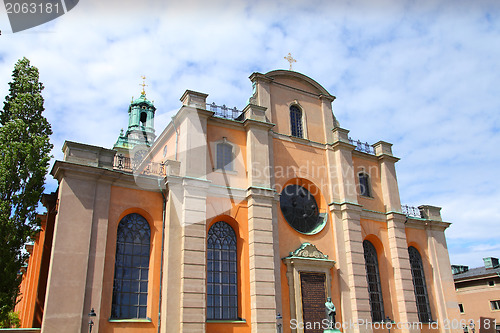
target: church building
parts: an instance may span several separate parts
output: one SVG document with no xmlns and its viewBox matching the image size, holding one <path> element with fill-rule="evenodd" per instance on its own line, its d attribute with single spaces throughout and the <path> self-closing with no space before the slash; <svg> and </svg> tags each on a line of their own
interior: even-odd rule
<svg viewBox="0 0 500 333">
<path fill-rule="evenodd" d="M 66 141 L 63 147 L 64 159 L 55 162 L 51 174 L 60 182 L 49 212 L 53 214 L 49 247 L 40 242 L 35 245 L 50 253 L 45 263 L 44 275 L 30 274 L 24 285 L 42 285 L 44 291 L 38 302 L 25 298 L 24 308 L 38 307 L 38 322 L 43 333 L 77 332 L 110 333 L 179 333 L 256 333 L 323 333 L 325 329 L 325 303 L 329 296 L 336 309 L 334 326 L 344 332 L 452 332 L 455 328 L 445 324 L 460 317 L 444 232 L 451 224 L 442 220 L 439 207 L 422 205 L 417 208 L 402 206 L 395 168 L 398 158 L 393 155 L 390 142 L 379 141 L 371 145 L 350 138 L 348 130 L 341 127 L 332 110 L 335 97 L 313 79 L 292 70 L 274 70 L 265 74 L 253 73 L 250 77 L 253 93 L 243 111 L 207 103 L 207 94 L 188 90 L 182 95 L 180 109 L 165 129 L 156 135 L 154 125 L 156 108 L 144 91 L 130 103 L 128 128 L 120 134 L 113 149 Z"/>
</svg>

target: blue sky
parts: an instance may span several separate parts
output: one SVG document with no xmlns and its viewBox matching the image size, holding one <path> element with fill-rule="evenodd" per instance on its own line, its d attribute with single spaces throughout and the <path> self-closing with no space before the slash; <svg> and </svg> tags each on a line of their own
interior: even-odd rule
<svg viewBox="0 0 500 333">
<path fill-rule="evenodd" d="M 500 2 L 493 0 L 463 1 L 402 1 L 398 0 L 320 1 L 161 1 L 110 1 L 82 0 L 73 10 L 52 22 L 12 35 L 3 6 L 0 13 L 0 96 L 7 95 L 11 72 L 17 59 L 26 56 L 39 68 L 44 90 L 46 114 L 53 127 L 54 158 L 62 159 L 61 149 L 64 139 L 109 147 L 114 144 L 121 128 L 127 126 L 127 108 L 132 96 L 139 97 L 140 75 L 147 75 L 147 93 L 157 106 L 156 129 L 160 133 L 180 105 L 179 98 L 186 89 L 209 93 L 208 101 L 243 108 L 251 94 L 250 73 L 289 68 L 283 57 L 290 52 L 297 60 L 294 69 L 316 80 L 338 98 L 333 104 L 334 112 L 342 127 L 349 129 L 353 138 L 372 143 L 383 140 L 393 143 L 394 154 L 400 158 L 397 169 L 402 201 L 411 205 L 429 204 L 443 207 L 442 218 L 453 223 L 446 233 L 452 263 L 480 266 L 484 256 L 500 256 L 500 182 L 497 177 L 500 155 Z M 53 190 L 57 183 L 48 176 L 47 188 Z"/>
</svg>

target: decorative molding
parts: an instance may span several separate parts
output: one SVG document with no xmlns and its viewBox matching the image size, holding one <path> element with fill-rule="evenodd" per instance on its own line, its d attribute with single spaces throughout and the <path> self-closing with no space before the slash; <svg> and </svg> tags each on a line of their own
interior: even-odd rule
<svg viewBox="0 0 500 333">
<path fill-rule="evenodd" d="M 308 258 L 315 259 L 328 260 L 328 256 L 323 254 L 322 252 L 318 250 L 316 246 L 310 243 L 306 242 L 294 251 L 289 253 L 291 254 L 286 258 L 300 257 L 298 258 Z"/>
</svg>

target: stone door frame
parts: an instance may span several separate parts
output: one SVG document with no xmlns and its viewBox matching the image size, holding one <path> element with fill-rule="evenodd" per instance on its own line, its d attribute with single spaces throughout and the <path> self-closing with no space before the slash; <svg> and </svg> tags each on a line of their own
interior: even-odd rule
<svg viewBox="0 0 500 333">
<path fill-rule="evenodd" d="M 287 267 L 287 279 L 289 288 L 290 310 L 290 319 L 299 322 L 303 322 L 302 296 L 300 274 L 301 272 L 314 273 L 324 273 L 326 277 L 325 281 L 326 295 L 327 297 L 331 297 L 331 287 L 332 283 L 331 268 L 335 266 L 335 261 L 331 260 L 313 245 L 309 243 L 304 243 L 296 251 L 289 253 L 291 255 L 282 259 Z M 296 329 L 292 329 L 292 332 L 297 333 L 304 333 L 304 329 L 299 327 Z"/>
</svg>

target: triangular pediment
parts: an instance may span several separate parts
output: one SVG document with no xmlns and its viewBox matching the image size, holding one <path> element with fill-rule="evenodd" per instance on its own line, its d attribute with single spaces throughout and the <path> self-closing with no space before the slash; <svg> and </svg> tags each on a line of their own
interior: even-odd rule
<svg viewBox="0 0 500 333">
<path fill-rule="evenodd" d="M 288 258 L 295 257 L 304 258 L 317 259 L 328 260 L 328 256 L 323 254 L 320 250 L 318 250 L 316 246 L 310 243 L 305 242 L 298 248 L 295 251 L 291 252 Z"/>
</svg>

